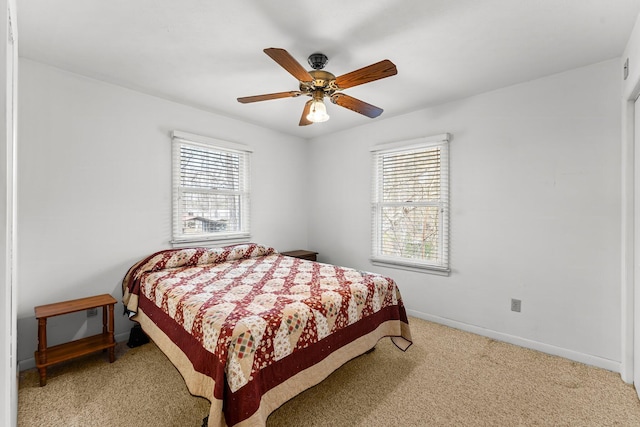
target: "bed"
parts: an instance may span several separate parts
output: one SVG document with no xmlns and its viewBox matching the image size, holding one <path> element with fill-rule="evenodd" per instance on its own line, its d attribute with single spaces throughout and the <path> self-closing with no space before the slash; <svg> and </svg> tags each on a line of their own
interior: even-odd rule
<svg viewBox="0 0 640 427">
<path fill-rule="evenodd" d="M 289 399 L 320 382 L 346 362 L 372 349 L 381 338 L 388 336 L 399 349 L 405 352 L 412 342 L 407 316 L 397 285 L 392 279 L 373 273 L 285 256 L 267 246 L 251 243 L 218 248 L 192 248 L 163 250 L 143 259 L 130 268 L 123 281 L 123 303 L 132 320 L 136 321 L 181 373 L 190 392 L 211 401 L 208 426 L 265 426 L 268 415 Z"/>
</svg>

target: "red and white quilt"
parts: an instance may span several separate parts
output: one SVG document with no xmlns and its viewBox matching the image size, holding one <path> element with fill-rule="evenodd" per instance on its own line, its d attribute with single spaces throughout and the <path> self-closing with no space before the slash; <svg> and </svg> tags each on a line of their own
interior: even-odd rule
<svg viewBox="0 0 640 427">
<path fill-rule="evenodd" d="M 123 282 L 124 304 L 143 327 L 181 372 L 191 391 L 213 401 L 208 425 L 264 425 L 267 415 L 298 392 L 316 384 L 346 361 L 373 347 L 380 338 L 388 335 L 400 349 L 406 350 L 412 343 L 406 314 L 398 288 L 392 279 L 377 274 L 279 255 L 274 249 L 256 244 L 244 244 L 221 248 L 192 248 L 160 251 L 135 264 L 128 272 Z M 195 373 L 210 380 L 211 390 L 190 384 Z"/>
</svg>

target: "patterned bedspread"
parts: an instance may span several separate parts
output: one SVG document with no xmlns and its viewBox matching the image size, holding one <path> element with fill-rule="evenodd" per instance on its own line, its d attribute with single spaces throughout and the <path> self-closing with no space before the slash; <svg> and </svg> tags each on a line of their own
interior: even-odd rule
<svg viewBox="0 0 640 427">
<path fill-rule="evenodd" d="M 279 255 L 274 249 L 256 244 L 245 244 L 221 248 L 197 248 L 166 250 L 154 254 L 132 266 L 123 280 L 124 305 L 132 313 L 143 312 L 188 358 L 194 370 L 213 380 L 213 390 L 203 397 L 222 402 L 224 417 L 210 414 L 209 425 L 220 424 L 236 425 L 252 418 L 262 405 L 262 397 L 271 390 L 318 363 L 322 362 L 335 351 L 375 331 L 381 336 L 391 335 L 395 345 L 405 351 L 412 343 L 406 314 L 398 288 L 392 279 L 376 274 Z M 266 416 L 253 417 L 257 425 L 264 424 Z M 267 415 L 276 408 L 262 409 Z"/>
</svg>

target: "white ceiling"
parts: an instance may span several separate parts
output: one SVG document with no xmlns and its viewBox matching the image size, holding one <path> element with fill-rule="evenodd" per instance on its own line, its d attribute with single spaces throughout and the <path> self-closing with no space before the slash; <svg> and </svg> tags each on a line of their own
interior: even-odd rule
<svg viewBox="0 0 640 427">
<path fill-rule="evenodd" d="M 17 0 L 19 55 L 77 73 L 308 139 L 467 96 L 621 56 L 640 9 L 640 0 L 321 0 L 238 0 L 234 1 L 190 0 Z M 388 58 L 397 65 L 398 75 L 345 90 L 347 94 L 384 109 L 383 115 L 373 120 L 328 102 L 329 121 L 299 128 L 298 123 L 306 97 L 273 100 L 249 104 L 238 104 L 237 97 L 298 89 L 298 81 L 262 52 L 267 47 L 284 48 L 306 68 L 309 54 L 320 51 L 330 57 L 326 69 L 337 76 Z"/>
</svg>

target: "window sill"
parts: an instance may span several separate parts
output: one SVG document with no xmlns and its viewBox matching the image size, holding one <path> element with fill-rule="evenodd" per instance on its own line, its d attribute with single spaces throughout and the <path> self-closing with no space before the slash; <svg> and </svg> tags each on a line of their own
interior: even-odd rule
<svg viewBox="0 0 640 427">
<path fill-rule="evenodd" d="M 428 265 L 407 261 L 393 259 L 372 257 L 370 260 L 373 265 L 377 266 L 400 269 L 404 270 L 417 272 L 421 273 L 438 275 L 443 276 L 450 276 L 450 268 Z"/>
</svg>

